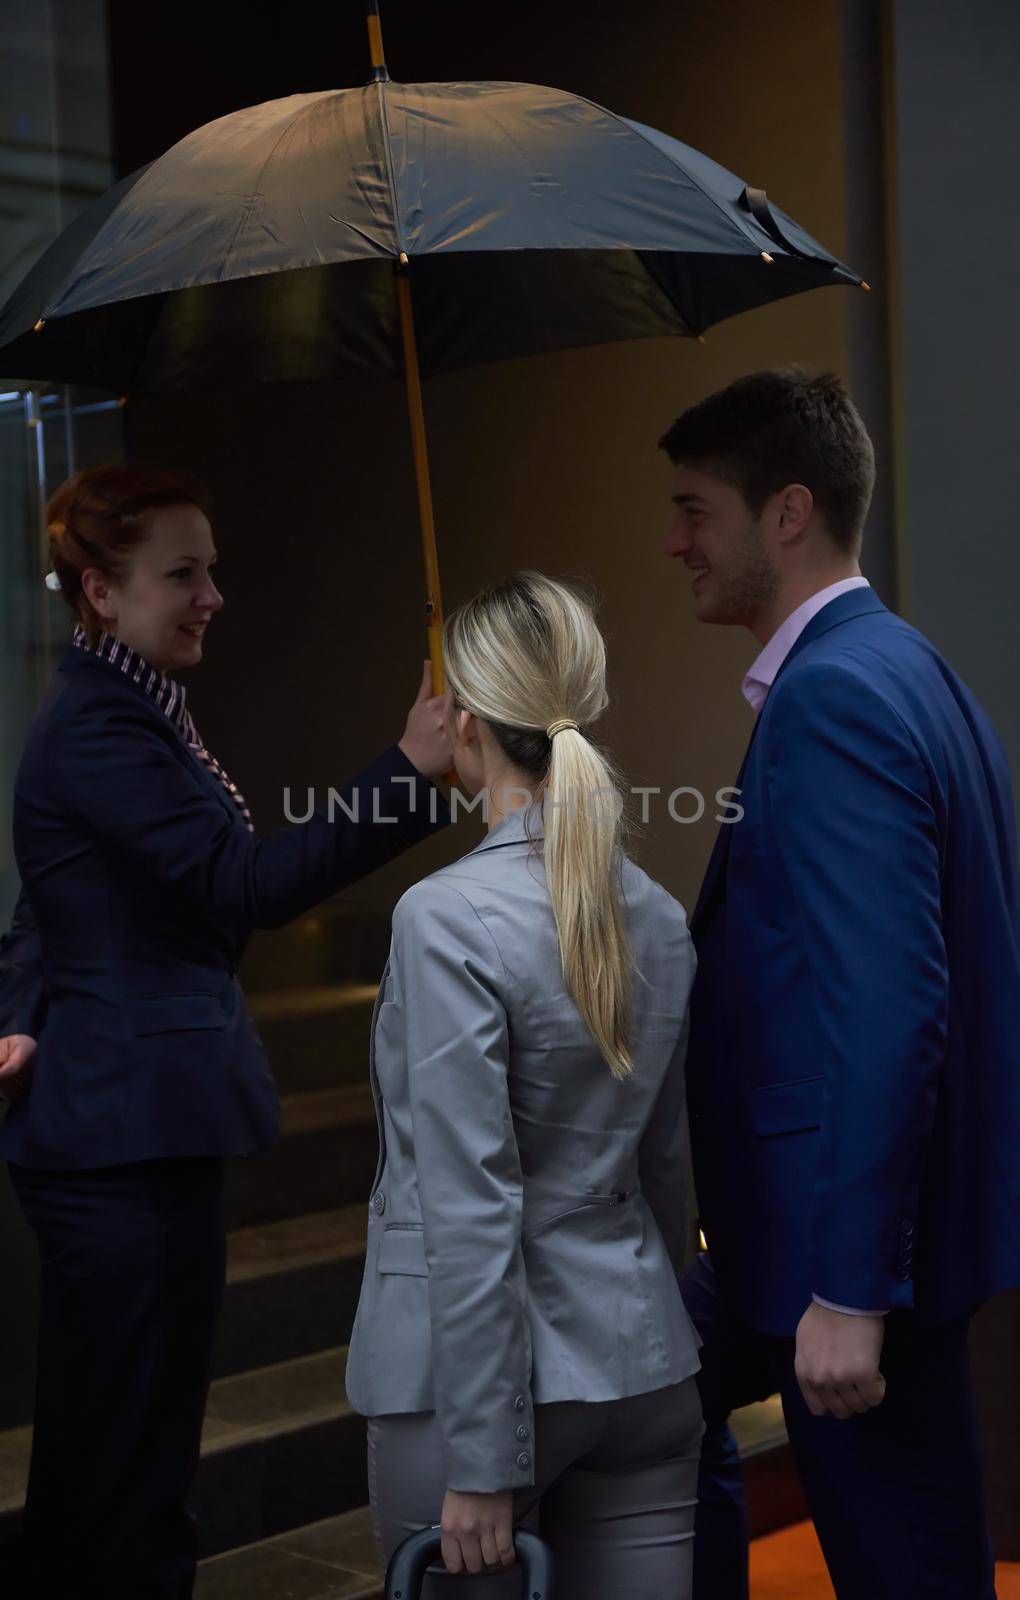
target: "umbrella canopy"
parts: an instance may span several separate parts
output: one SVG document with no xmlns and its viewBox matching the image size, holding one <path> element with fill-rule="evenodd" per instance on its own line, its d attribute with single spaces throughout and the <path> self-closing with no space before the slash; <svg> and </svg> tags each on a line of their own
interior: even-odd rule
<svg viewBox="0 0 1020 1600">
<path fill-rule="evenodd" d="M 699 333 L 722 318 L 816 286 L 862 282 L 757 190 L 689 146 L 568 92 L 517 83 L 396 84 L 385 79 L 359 88 L 296 95 L 233 113 L 198 129 L 83 212 L 30 272 L 0 313 L 0 371 L 4 376 L 79 382 L 125 393 L 261 382 L 402 374 L 406 365 L 392 265 L 404 264 L 411 280 L 421 372 L 426 375 L 484 361 L 612 340 Z"/>
</svg>

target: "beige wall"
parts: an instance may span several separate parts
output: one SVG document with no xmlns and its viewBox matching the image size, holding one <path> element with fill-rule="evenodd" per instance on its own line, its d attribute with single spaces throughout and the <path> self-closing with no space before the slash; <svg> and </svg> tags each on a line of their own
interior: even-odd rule
<svg viewBox="0 0 1020 1600">
<path fill-rule="evenodd" d="M 714 790 L 735 778 L 750 721 L 738 684 L 754 652 L 749 636 L 693 623 L 686 574 L 663 558 L 669 469 L 655 442 L 679 409 L 743 372 L 796 359 L 849 373 L 849 290 L 832 288 L 739 317 L 709 332 L 705 346 L 682 340 L 611 346 L 478 369 L 432 381 L 425 393 L 446 607 L 521 564 L 590 580 L 602 596 L 614 698 L 604 732 L 633 783 Z M 403 394 L 395 384 L 323 387 L 131 402 L 128 437 L 135 456 L 189 464 L 214 486 L 226 608 L 211 635 L 191 700 L 207 740 L 251 799 L 262 829 L 282 822 L 282 786 L 334 783 L 400 733 L 422 660 L 419 548 Z M 773 8 L 741 1 L 643 25 L 643 50 L 621 56 L 613 107 L 681 137 L 760 186 L 839 255 L 845 242 L 839 5 L 830 0 L 786 4 L 778 31 Z M 659 801 L 638 854 L 644 865 L 691 906 L 715 831 L 712 805 L 700 825 L 675 825 Z M 409 880 L 472 846 L 478 825 L 468 823 L 356 891 L 373 904 L 387 904 Z M 606 99 L 606 40 L 580 42 L 592 57 L 592 97 Z M 571 86 L 584 91 L 582 58 Z"/>
</svg>

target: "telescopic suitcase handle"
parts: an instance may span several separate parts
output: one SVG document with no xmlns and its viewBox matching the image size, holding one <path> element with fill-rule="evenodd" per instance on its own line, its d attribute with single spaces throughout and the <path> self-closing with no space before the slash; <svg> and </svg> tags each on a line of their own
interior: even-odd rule
<svg viewBox="0 0 1020 1600">
<path fill-rule="evenodd" d="M 427 1569 L 441 1550 L 442 1534 L 440 1526 L 431 1526 L 411 1535 L 400 1544 L 391 1557 L 386 1574 L 386 1600 L 419 1600 L 422 1583 Z M 514 1544 L 522 1570 L 522 1597 L 526 1600 L 552 1600 L 552 1555 L 548 1546 L 537 1536 L 523 1531 L 514 1534 Z M 470 1584 L 465 1592 L 470 1593 Z"/>
</svg>

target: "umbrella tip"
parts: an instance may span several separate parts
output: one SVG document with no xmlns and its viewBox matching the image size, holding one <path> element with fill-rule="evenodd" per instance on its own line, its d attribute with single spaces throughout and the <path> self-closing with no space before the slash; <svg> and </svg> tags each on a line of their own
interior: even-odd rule
<svg viewBox="0 0 1020 1600">
<path fill-rule="evenodd" d="M 45 319 L 38 319 L 34 325 L 33 330 L 35 332 L 41 331 L 45 324 Z"/>
<path fill-rule="evenodd" d="M 697 335 L 697 342 L 703 346 L 707 343 L 703 335 Z"/>
<path fill-rule="evenodd" d="M 407 253 L 402 250 L 399 254 L 399 264 L 403 269 L 409 266 L 409 259 Z"/>
<path fill-rule="evenodd" d="M 863 291 L 868 293 L 872 292 L 870 284 L 861 279 L 860 286 Z"/>
<path fill-rule="evenodd" d="M 761 254 L 762 260 L 768 265 L 774 264 L 774 259 L 768 252 L 762 251 Z"/>
</svg>

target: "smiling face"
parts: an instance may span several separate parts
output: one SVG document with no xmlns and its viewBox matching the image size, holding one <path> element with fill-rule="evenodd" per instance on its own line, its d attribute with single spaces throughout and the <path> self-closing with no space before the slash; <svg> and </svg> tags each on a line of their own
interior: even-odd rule
<svg viewBox="0 0 1020 1600">
<path fill-rule="evenodd" d="M 754 516 L 739 490 L 708 472 L 682 462 L 674 468 L 672 492 L 673 515 L 664 548 L 668 557 L 681 560 L 691 576 L 695 616 L 701 621 L 751 627 L 774 605 L 781 577 L 765 540 L 762 520 Z"/>
<path fill-rule="evenodd" d="M 164 674 L 193 666 L 201 661 L 205 628 L 224 603 L 211 577 L 217 556 L 208 519 L 196 506 L 182 505 L 151 510 L 146 517 L 147 536 L 130 553 L 130 566 L 125 578 L 116 584 L 92 567 L 82 575 L 82 587 L 105 628 Z"/>
</svg>

